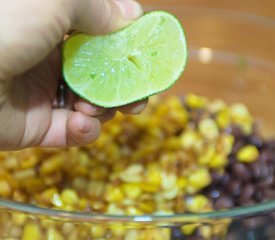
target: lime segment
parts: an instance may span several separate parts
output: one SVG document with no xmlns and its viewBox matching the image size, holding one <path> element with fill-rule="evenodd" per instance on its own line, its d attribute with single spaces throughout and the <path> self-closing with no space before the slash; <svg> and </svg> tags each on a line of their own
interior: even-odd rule
<svg viewBox="0 0 275 240">
<path fill-rule="evenodd" d="M 64 78 L 70 88 L 77 94 L 88 101 L 94 104 L 105 107 L 114 107 L 123 105 L 137 101 L 165 90 L 174 84 L 181 74 L 185 67 L 187 56 L 187 51 L 186 42 L 183 30 L 178 20 L 172 15 L 166 12 L 161 11 L 157 11 L 146 14 L 124 29 L 114 33 L 104 36 L 93 36 L 80 33 L 72 36 L 65 41 L 63 52 L 63 72 Z"/>
</svg>

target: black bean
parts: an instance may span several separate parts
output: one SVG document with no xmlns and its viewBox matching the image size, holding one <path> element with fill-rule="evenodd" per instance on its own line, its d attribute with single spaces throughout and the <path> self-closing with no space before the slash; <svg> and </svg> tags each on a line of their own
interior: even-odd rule
<svg viewBox="0 0 275 240">
<path fill-rule="evenodd" d="M 228 196 L 222 196 L 218 199 L 217 200 L 214 205 L 215 208 L 219 210 L 222 209 L 229 209 L 233 207 L 234 207 L 234 202 L 232 198 Z"/>
<path fill-rule="evenodd" d="M 274 176 L 272 175 L 267 176 L 265 179 L 264 179 L 256 183 L 256 187 L 259 189 L 264 189 L 269 188 L 273 185 L 275 181 L 274 180 Z"/>
<path fill-rule="evenodd" d="M 238 200 L 238 202 L 242 205 L 246 205 L 246 202 L 253 199 L 252 198 L 252 197 L 255 191 L 255 187 L 251 184 L 247 184 L 242 190 L 242 192 Z"/>
<path fill-rule="evenodd" d="M 259 161 L 268 162 L 272 161 L 274 159 L 274 155 L 272 151 L 268 149 L 263 149 L 260 153 L 259 157 Z"/>
<path fill-rule="evenodd" d="M 248 143 L 253 145 L 257 147 L 257 148 L 261 148 L 263 146 L 263 142 L 261 138 L 259 136 L 255 135 L 252 135 L 248 137 L 247 140 Z"/>
<path fill-rule="evenodd" d="M 265 221 L 265 217 L 264 216 L 261 216 L 257 217 L 252 217 L 245 219 L 242 221 L 244 226 L 249 229 L 254 229 L 260 226 L 265 225 L 263 224 L 267 221 Z"/>
<path fill-rule="evenodd" d="M 256 163 L 249 164 L 249 167 L 252 173 L 253 178 L 256 179 L 263 178 L 261 179 L 268 177 L 270 175 L 271 171 L 270 172 L 271 168 L 269 171 L 269 168 L 267 164 L 263 162 L 259 163 L 261 162 L 254 162 Z"/>
<path fill-rule="evenodd" d="M 271 140 L 266 143 L 267 148 L 272 149 L 270 150 L 275 150 L 275 139 L 273 140 Z"/>
<path fill-rule="evenodd" d="M 275 190 L 269 189 L 268 189 L 264 191 L 263 194 L 263 198 L 266 200 L 275 200 Z"/>
<path fill-rule="evenodd" d="M 237 162 L 233 164 L 232 169 L 233 172 L 235 176 L 239 179 L 243 181 L 249 181 L 251 178 L 251 174 L 249 170 L 246 165 L 242 163 Z"/>
<path fill-rule="evenodd" d="M 244 136 L 243 132 L 241 128 L 235 125 L 231 125 L 225 129 L 225 132 L 233 135 L 235 138 L 240 139 L 244 137 Z"/>
<path fill-rule="evenodd" d="M 230 192 L 232 196 L 236 197 L 240 195 L 242 190 L 241 191 L 242 186 L 240 181 L 236 180 L 231 180 L 228 185 L 228 189 Z"/>
</svg>

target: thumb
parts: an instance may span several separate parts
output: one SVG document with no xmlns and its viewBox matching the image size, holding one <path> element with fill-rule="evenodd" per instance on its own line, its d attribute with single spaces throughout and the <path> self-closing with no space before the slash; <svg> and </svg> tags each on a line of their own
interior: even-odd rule
<svg viewBox="0 0 275 240">
<path fill-rule="evenodd" d="M 110 32 L 126 26 L 143 13 L 141 7 L 135 0 L 50 0 L 46 1 L 40 0 L 0 0 L 0 30 L 1 34 L 0 41 L 0 79 L 7 79 L 19 74 L 27 70 L 39 62 L 47 56 L 61 40 L 66 33 L 71 29 L 77 30 L 89 33 L 100 34 Z"/>
<path fill-rule="evenodd" d="M 79 1 L 71 0 L 74 4 L 69 5 L 71 13 L 72 19 L 72 28 L 87 33 L 102 34 L 114 31 L 122 28 L 130 24 L 134 20 L 140 16 L 141 16 L 143 12 L 141 6 L 136 1 L 132 0 L 85 0 Z"/>
</svg>

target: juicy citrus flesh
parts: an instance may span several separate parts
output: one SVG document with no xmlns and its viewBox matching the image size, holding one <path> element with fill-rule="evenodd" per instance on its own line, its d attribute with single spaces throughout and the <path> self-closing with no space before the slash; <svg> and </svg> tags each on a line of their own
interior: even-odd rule
<svg viewBox="0 0 275 240">
<path fill-rule="evenodd" d="M 186 42 L 183 30 L 179 22 L 173 15 L 160 11 L 146 14 L 124 29 L 106 36 L 93 36 L 81 33 L 72 36 L 65 41 L 63 52 L 63 72 L 64 78 L 70 88 L 78 95 L 90 102 L 103 107 L 114 107 L 123 105 L 137 101 L 165 90 L 173 85 L 180 76 L 185 67 L 187 56 Z"/>
</svg>

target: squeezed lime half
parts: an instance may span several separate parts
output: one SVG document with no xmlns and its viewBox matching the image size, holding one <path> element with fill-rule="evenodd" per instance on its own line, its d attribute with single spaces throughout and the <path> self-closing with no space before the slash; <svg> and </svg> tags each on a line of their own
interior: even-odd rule
<svg viewBox="0 0 275 240">
<path fill-rule="evenodd" d="M 186 41 L 183 29 L 179 21 L 172 14 L 162 11 L 155 11 L 146 14 L 138 19 L 129 26 L 117 32 L 104 36 L 93 36 L 81 33 L 69 37 L 65 42 L 63 50 L 63 72 L 64 78 L 69 87 L 79 96 L 96 105 L 106 107 L 116 107 L 138 101 L 163 91 L 172 86 L 179 78 L 186 64 L 187 58 L 187 50 Z"/>
</svg>

